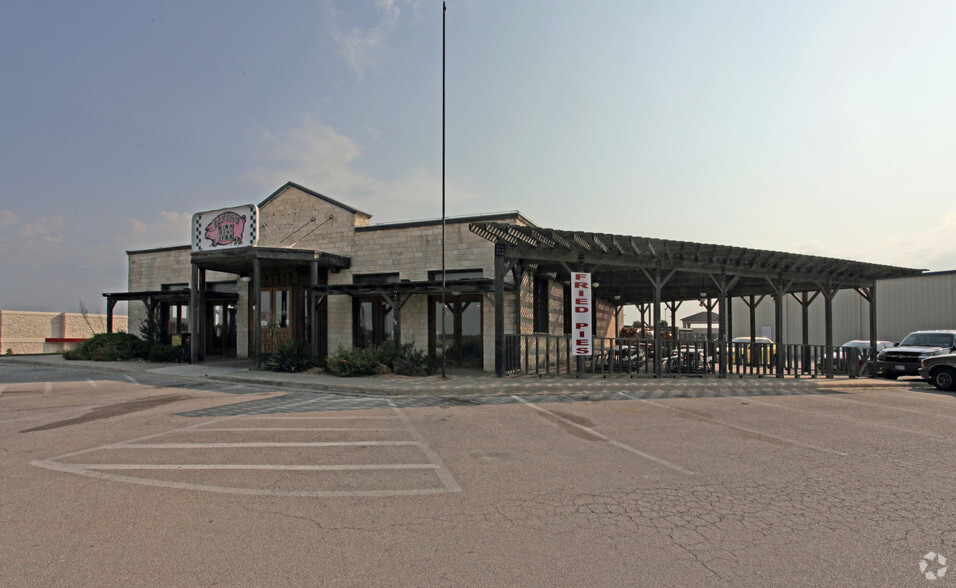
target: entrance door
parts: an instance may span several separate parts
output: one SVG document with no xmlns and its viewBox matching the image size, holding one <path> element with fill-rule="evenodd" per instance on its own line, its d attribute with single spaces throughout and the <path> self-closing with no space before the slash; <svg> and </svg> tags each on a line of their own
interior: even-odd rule
<svg viewBox="0 0 956 588">
<path fill-rule="evenodd" d="M 291 307 L 291 289 L 280 287 L 261 288 L 260 303 L 260 315 L 262 339 L 262 354 L 272 354 L 279 345 L 291 339 L 293 334 L 290 311 Z"/>
<path fill-rule="evenodd" d="M 446 296 L 446 305 L 444 311 L 444 349 L 442 345 L 442 305 L 440 297 L 432 297 L 429 307 L 430 333 L 429 348 L 433 357 L 440 362 L 444 353 L 447 367 L 481 369 L 483 365 L 482 308 L 481 295 L 460 295 L 458 296 Z"/>
<path fill-rule="evenodd" d="M 237 308 L 235 303 L 217 303 L 211 305 L 209 315 L 209 323 L 206 330 L 210 335 L 207 339 L 207 353 L 221 355 L 225 357 L 235 357 L 237 340 L 236 333 L 236 318 Z"/>
</svg>

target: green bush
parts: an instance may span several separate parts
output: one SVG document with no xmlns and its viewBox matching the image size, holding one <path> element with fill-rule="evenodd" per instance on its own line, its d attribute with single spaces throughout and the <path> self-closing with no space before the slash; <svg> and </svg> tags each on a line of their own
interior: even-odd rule
<svg viewBox="0 0 956 588">
<path fill-rule="evenodd" d="M 271 371 L 296 373 L 309 369 L 313 364 L 313 359 L 310 351 L 307 345 L 301 342 L 292 340 L 288 340 L 278 346 L 265 362 L 265 367 Z"/>
<path fill-rule="evenodd" d="M 118 333 L 107 333 L 95 335 L 91 338 L 80 343 L 73 349 L 63 353 L 64 358 L 70 360 L 117 361 L 121 361 L 145 357 L 146 351 L 146 346 L 144 342 L 135 336 L 127 333 L 120 332 Z"/>
<path fill-rule="evenodd" d="M 148 355 L 148 360 L 152 362 L 160 362 L 171 363 L 183 361 L 183 347 L 179 345 L 173 346 L 160 343 L 156 343 L 149 346 Z"/>
<path fill-rule="evenodd" d="M 334 375 L 345 377 L 351 377 L 375 375 L 379 365 L 385 365 L 396 373 L 407 375 L 421 375 L 432 373 L 431 365 L 425 352 L 416 348 L 413 343 L 398 345 L 392 342 L 388 342 L 364 348 L 340 349 L 327 362 L 327 370 Z"/>
</svg>

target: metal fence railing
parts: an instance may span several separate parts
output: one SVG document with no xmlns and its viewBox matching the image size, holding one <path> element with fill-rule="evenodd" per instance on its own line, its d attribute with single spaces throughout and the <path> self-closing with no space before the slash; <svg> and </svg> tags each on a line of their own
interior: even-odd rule
<svg viewBox="0 0 956 588">
<path fill-rule="evenodd" d="M 756 341 L 722 343 L 712 340 L 691 341 L 666 339 L 661 343 L 660 376 L 702 376 L 713 375 L 769 377 L 780 374 L 793 377 L 826 377 L 830 374 L 851 377 L 872 375 L 875 363 L 868 349 L 792 344 L 779 345 Z M 656 352 L 653 339 L 621 338 L 593 338 L 593 355 L 583 357 L 579 368 L 578 356 L 572 354 L 570 337 L 566 335 L 524 334 L 520 335 L 505 335 L 504 344 L 505 373 L 510 374 L 585 376 L 591 374 L 605 376 L 657 375 Z M 725 352 L 728 356 L 721 375 L 721 357 Z"/>
</svg>

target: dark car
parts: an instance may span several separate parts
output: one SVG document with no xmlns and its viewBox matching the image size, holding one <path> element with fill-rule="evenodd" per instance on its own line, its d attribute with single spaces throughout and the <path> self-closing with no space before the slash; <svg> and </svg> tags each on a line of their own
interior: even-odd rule
<svg viewBox="0 0 956 588">
<path fill-rule="evenodd" d="M 938 389 L 942 391 L 956 391 L 956 354 L 943 354 L 924 359 L 921 365 L 920 371 L 920 375 L 931 382 Z"/>
<path fill-rule="evenodd" d="M 903 376 L 913 376 L 918 375 L 922 360 L 938 355 L 946 354 L 956 351 L 956 330 L 939 330 L 935 331 L 918 331 L 909 334 L 896 346 L 879 351 L 877 364 L 878 374 L 882 377 L 893 379 Z"/>
</svg>

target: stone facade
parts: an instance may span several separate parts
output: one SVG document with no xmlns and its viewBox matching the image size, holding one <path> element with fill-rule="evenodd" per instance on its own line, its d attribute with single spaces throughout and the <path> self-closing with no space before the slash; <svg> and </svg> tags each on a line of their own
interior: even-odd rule
<svg viewBox="0 0 956 588">
<path fill-rule="evenodd" d="M 370 215 L 291 183 L 279 189 L 259 205 L 259 247 L 319 251 L 350 259 L 349 269 L 329 269 L 326 282 L 330 286 L 356 285 L 362 277 L 374 281 L 386 274 L 392 279 L 415 283 L 434 282 L 442 267 L 442 224 L 439 220 L 378 225 L 370 225 Z M 528 224 L 518 213 L 445 220 L 445 267 L 448 272 L 467 272 L 469 277 L 494 278 L 494 244 L 470 231 L 468 223 L 480 220 Z M 129 252 L 129 292 L 156 292 L 174 285 L 185 288 L 190 282 L 190 246 Z M 510 292 L 505 293 L 505 333 L 517 332 L 515 304 L 520 304 L 520 332 L 531 334 L 534 327 L 534 304 L 547 305 L 548 335 L 564 335 L 564 284 L 551 280 L 546 284 L 546 300 L 535 301 L 532 274 L 527 271 L 522 273 L 518 299 Z M 330 354 L 353 345 L 353 300 L 352 295 L 333 293 L 326 297 L 326 348 Z M 402 340 L 427 351 L 429 343 L 429 297 L 425 294 L 412 294 L 401 308 Z M 488 292 L 471 297 L 471 316 L 480 308 L 482 366 L 485 371 L 493 371 L 495 358 L 494 293 Z M 208 272 L 206 283 L 235 281 L 239 294 L 237 313 L 237 357 L 245 357 L 252 336 L 249 322 L 250 286 L 236 275 Z M 132 301 L 129 305 L 129 324 L 138 325 L 146 318 L 145 304 Z M 599 324 L 607 325 L 607 313 L 598 309 Z M 504 282 L 514 284 L 510 271 Z"/>
<path fill-rule="evenodd" d="M 90 338 L 93 334 L 106 333 L 106 315 L 96 314 L 11 311 L 0 310 L 0 353 L 9 354 L 25 354 L 60 353 L 73 347 L 80 340 Z M 127 327 L 127 316 L 113 316 L 114 331 L 125 331 Z"/>
</svg>

